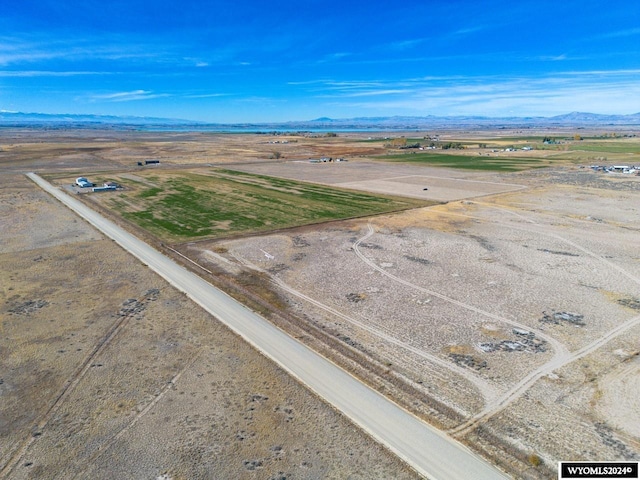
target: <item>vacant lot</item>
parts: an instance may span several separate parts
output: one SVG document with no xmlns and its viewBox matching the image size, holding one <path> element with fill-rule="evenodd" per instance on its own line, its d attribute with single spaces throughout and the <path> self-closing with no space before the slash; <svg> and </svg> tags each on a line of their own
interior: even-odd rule
<svg viewBox="0 0 640 480">
<path fill-rule="evenodd" d="M 511 183 L 510 179 L 493 174 L 432 167 L 360 160 L 356 162 L 326 163 L 313 163 L 297 161 L 268 166 L 255 164 L 235 167 L 240 170 L 257 174 L 264 174 L 268 172 L 272 175 L 298 180 L 389 195 L 400 195 L 406 197 L 442 202 L 475 197 L 521 189 L 523 185 Z"/>
<path fill-rule="evenodd" d="M 0 376 L 0 476 L 13 479 L 40 478 L 359 478 L 416 478 L 402 464 L 187 299 L 107 239 L 103 238 L 62 206 L 34 187 L 24 176 L 0 175 L 0 216 L 3 236 L 0 246 L 0 355 L 3 367 Z"/>
<path fill-rule="evenodd" d="M 207 253 L 225 251 L 225 260 L 266 272 L 297 314 L 333 333 L 353 349 L 368 353 L 415 386 L 445 405 L 436 419 L 479 447 L 503 456 L 506 452 L 527 461 L 529 454 L 537 454 L 551 470 L 560 458 L 591 460 L 637 459 L 640 455 L 636 430 L 624 425 L 636 407 L 637 382 L 625 381 L 625 375 L 637 369 L 640 334 L 640 261 L 635 242 L 639 232 L 640 181 L 626 177 L 636 190 L 619 190 L 616 182 L 604 182 L 600 188 L 576 187 L 569 182 L 475 200 L 458 202 L 324 228 L 199 245 L 191 248 L 205 266 L 220 264 L 220 259 Z M 609 386 L 618 385 L 618 403 L 613 403 Z M 564 179 L 580 179 L 581 172 L 564 172 Z M 419 414 L 434 415 L 420 406 L 414 407 Z M 534 183 L 544 183 L 538 174 L 533 176 Z"/>
</svg>

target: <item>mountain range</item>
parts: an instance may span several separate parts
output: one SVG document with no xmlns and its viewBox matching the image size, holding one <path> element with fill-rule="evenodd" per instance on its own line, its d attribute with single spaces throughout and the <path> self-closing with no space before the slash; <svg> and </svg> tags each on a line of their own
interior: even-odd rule
<svg viewBox="0 0 640 480">
<path fill-rule="evenodd" d="M 29 113 L 0 111 L 0 125 L 25 126 L 50 125 L 62 128 L 74 126 L 82 127 L 129 126 L 133 128 L 144 126 L 176 126 L 216 130 L 236 129 L 249 130 L 272 130 L 285 129 L 289 130 L 326 129 L 347 130 L 352 129 L 363 130 L 410 130 L 423 128 L 488 127 L 579 126 L 606 126 L 610 125 L 623 126 L 640 126 L 640 113 L 625 115 L 607 115 L 583 112 L 576 112 L 550 117 L 516 117 L 452 116 L 403 116 L 363 117 L 335 119 L 323 117 L 307 121 L 273 122 L 265 123 L 210 123 L 170 118 L 77 114 L 59 114 Z"/>
<path fill-rule="evenodd" d="M 573 112 L 566 114 L 549 117 L 520 117 L 516 116 L 508 117 L 460 116 L 435 116 L 431 115 L 418 117 L 414 116 L 366 117 L 347 119 L 334 119 L 323 117 L 311 121 L 314 125 L 335 126 L 359 125 L 396 126 L 405 126 L 409 128 L 423 126 L 432 126 L 436 125 L 447 126 L 457 125 L 462 126 L 496 126 L 505 125 L 514 126 L 518 125 L 529 126 L 576 126 L 589 125 L 593 126 L 602 125 L 640 125 L 640 113 L 625 115 L 607 115 L 582 112 Z"/>
<path fill-rule="evenodd" d="M 128 125 L 161 124 L 189 124 L 194 122 L 188 120 L 167 118 L 128 116 L 102 115 L 88 114 L 56 114 L 15 112 L 0 110 L 0 124 L 24 124 L 53 123 L 80 124 L 85 123 L 108 124 L 119 125 L 123 124 Z"/>
</svg>

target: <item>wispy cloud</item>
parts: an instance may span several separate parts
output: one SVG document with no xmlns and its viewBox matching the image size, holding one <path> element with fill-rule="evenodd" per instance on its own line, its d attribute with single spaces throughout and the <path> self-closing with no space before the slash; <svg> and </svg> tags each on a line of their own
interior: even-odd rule
<svg viewBox="0 0 640 480">
<path fill-rule="evenodd" d="M 119 92 L 108 94 L 103 94 L 93 95 L 91 98 L 92 101 L 123 102 L 143 100 L 148 100 L 158 98 L 172 96 L 166 93 L 160 94 L 145 90 L 133 90 L 135 91 Z"/>
<path fill-rule="evenodd" d="M 471 77 L 426 77 L 392 81 L 360 82 L 325 82 L 322 88 L 317 84 L 312 87 L 318 98 L 331 98 L 334 107 L 364 110 L 376 114 L 392 111 L 400 114 L 473 115 L 500 116 L 553 115 L 577 110 L 599 113 L 634 113 L 640 111 L 640 85 L 637 81 L 639 70 L 613 70 L 615 71 L 564 72 L 546 76 L 528 77 L 501 76 Z"/>
<path fill-rule="evenodd" d="M 211 93 L 207 94 L 192 94 L 184 95 L 183 98 L 197 99 L 208 98 L 226 97 L 231 96 L 231 94 L 225 93 Z"/>
<path fill-rule="evenodd" d="M 52 71 L 30 70 L 26 70 L 24 71 L 0 71 L 0 77 L 63 77 L 101 75 L 112 75 L 117 72 L 91 71 Z"/>
<path fill-rule="evenodd" d="M 593 37 L 603 39 L 606 38 L 614 38 L 627 37 L 631 36 L 640 35 L 640 26 L 639 28 L 635 28 L 600 34 Z"/>
<path fill-rule="evenodd" d="M 405 95 L 413 93 L 411 90 L 401 89 L 380 89 L 376 90 L 368 90 L 356 92 L 347 93 L 343 93 L 341 97 L 371 97 L 391 95 Z"/>
<path fill-rule="evenodd" d="M 333 53 L 327 54 L 326 55 L 319 59 L 315 62 L 317 64 L 330 63 L 338 61 L 342 59 L 350 56 L 351 54 L 347 52 L 337 52 Z"/>
<path fill-rule="evenodd" d="M 101 37 L 92 38 L 84 37 L 82 39 L 31 35 L 19 37 L 0 36 L 0 66 L 22 65 L 55 60 L 62 60 L 70 62 L 76 62 L 89 59 L 96 60 L 107 60 L 158 59 L 163 55 L 157 45 L 149 45 L 144 42 L 137 42 L 131 39 L 125 40 L 115 37 L 110 39 Z"/>
<path fill-rule="evenodd" d="M 486 25 L 476 25 L 478 26 L 473 26 L 459 29 L 454 31 L 449 34 L 452 36 L 467 36 L 484 30 L 488 28 Z"/>
<path fill-rule="evenodd" d="M 630 77 L 640 75 L 640 69 L 618 69 L 616 70 L 596 70 L 576 71 L 572 71 L 560 72 L 556 75 L 564 76 L 579 77 Z"/>
<path fill-rule="evenodd" d="M 568 59 L 568 56 L 565 54 L 562 54 L 558 55 L 542 56 L 536 57 L 536 60 L 541 61 L 554 61 L 552 62 L 559 61 L 564 61 Z"/>
<path fill-rule="evenodd" d="M 384 46 L 390 50 L 400 51 L 410 49 L 425 43 L 429 39 L 423 38 L 418 38 L 414 39 L 409 39 L 400 41 L 392 42 Z"/>
</svg>

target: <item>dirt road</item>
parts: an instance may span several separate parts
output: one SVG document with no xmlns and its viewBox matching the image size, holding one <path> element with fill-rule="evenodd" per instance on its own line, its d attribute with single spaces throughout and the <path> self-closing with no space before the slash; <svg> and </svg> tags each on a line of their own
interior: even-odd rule
<svg viewBox="0 0 640 480">
<path fill-rule="evenodd" d="M 471 476 L 477 479 L 506 478 L 503 474 L 471 452 L 466 447 L 414 417 L 384 397 L 297 341 L 236 301 L 141 241 L 31 172 L 28 177 L 120 245 L 179 290 L 185 292 L 190 298 L 225 324 L 249 343 L 341 412 L 356 424 L 423 475 L 431 479 L 465 479 Z"/>
</svg>

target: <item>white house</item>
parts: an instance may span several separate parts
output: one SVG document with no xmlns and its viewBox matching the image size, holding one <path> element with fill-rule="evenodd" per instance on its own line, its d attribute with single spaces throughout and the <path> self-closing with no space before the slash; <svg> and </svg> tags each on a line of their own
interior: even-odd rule
<svg viewBox="0 0 640 480">
<path fill-rule="evenodd" d="M 82 187 L 80 188 L 91 187 L 95 186 L 92 184 L 94 183 L 89 182 L 86 177 L 78 177 L 75 182 L 77 186 Z"/>
</svg>

